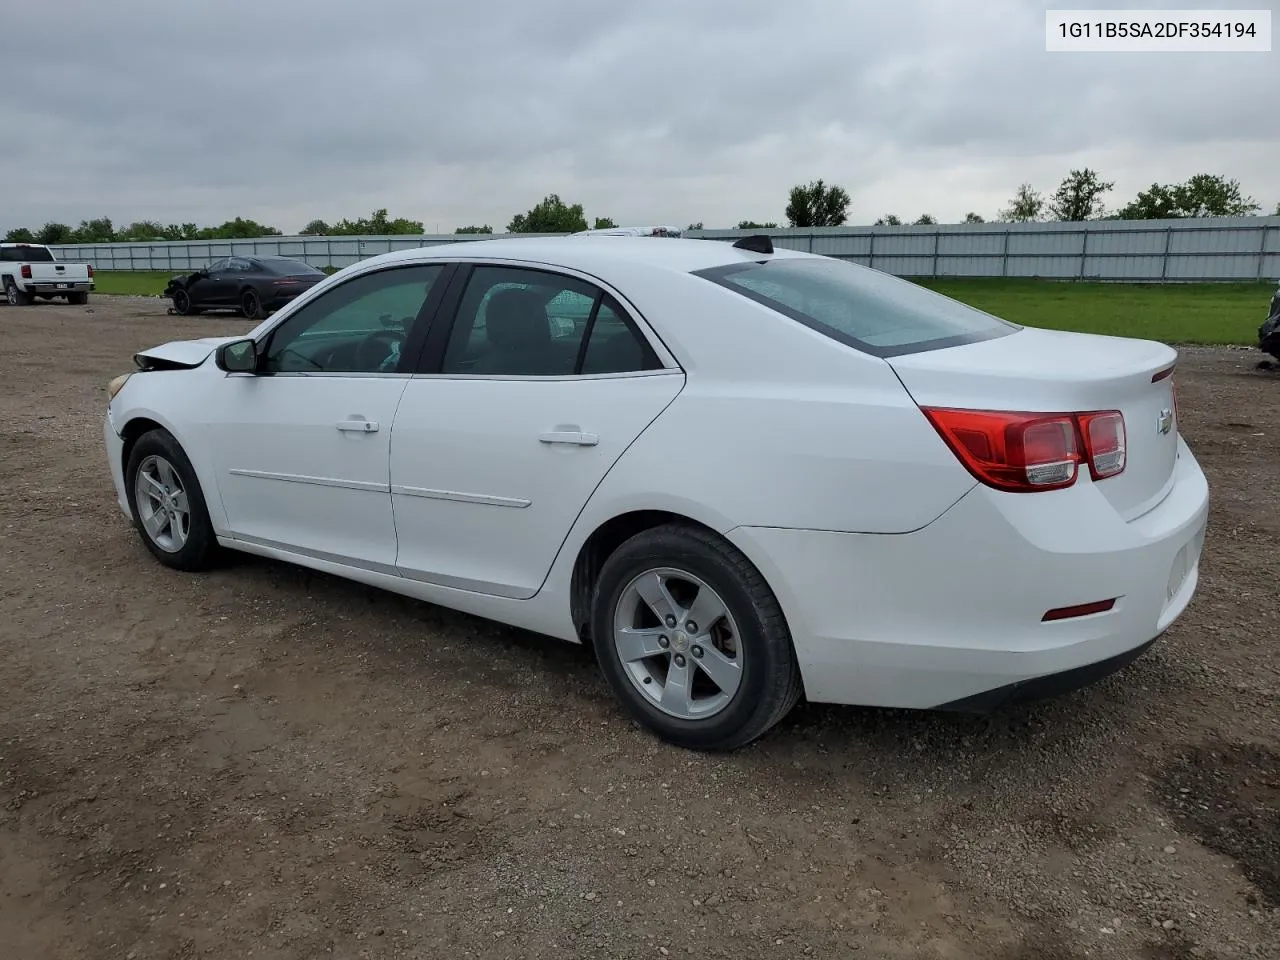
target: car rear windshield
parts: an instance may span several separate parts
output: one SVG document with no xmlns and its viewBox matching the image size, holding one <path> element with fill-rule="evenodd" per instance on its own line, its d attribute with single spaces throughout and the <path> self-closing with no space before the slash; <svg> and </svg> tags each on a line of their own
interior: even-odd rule
<svg viewBox="0 0 1280 960">
<path fill-rule="evenodd" d="M 34 263 L 55 262 L 55 258 L 50 250 L 43 246 L 34 246 L 18 245 L 11 247 L 0 248 L 0 260 L 8 262 L 29 262 Z"/>
<path fill-rule="evenodd" d="M 805 258 L 756 261 L 695 271 L 697 275 L 721 285 L 861 351 L 883 357 L 926 351 L 999 337 L 1020 330 L 1018 326 L 912 283 L 879 271 L 828 258 Z"/>
<path fill-rule="evenodd" d="M 274 274 L 289 276 L 299 276 L 321 274 L 324 272 L 303 262 L 286 259 L 262 258 L 261 262 L 266 270 Z"/>
</svg>

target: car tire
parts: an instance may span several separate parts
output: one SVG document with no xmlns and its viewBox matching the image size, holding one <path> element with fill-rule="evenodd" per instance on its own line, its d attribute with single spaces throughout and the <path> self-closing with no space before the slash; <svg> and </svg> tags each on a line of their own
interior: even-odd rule
<svg viewBox="0 0 1280 960">
<path fill-rule="evenodd" d="M 138 439 L 131 450 L 125 469 L 125 486 L 133 521 L 145 545 L 155 558 L 168 567 L 185 571 L 196 571 L 209 568 L 216 560 L 219 548 L 199 482 L 189 459 L 176 439 L 164 429 L 153 429 Z"/>
<path fill-rule="evenodd" d="M 633 718 L 669 743 L 696 750 L 732 750 L 756 740 L 783 719 L 801 697 L 801 679 L 786 621 L 776 598 L 761 574 L 740 551 L 712 532 L 692 525 L 667 524 L 639 533 L 622 544 L 605 562 L 595 585 L 591 614 L 591 634 L 598 661 L 610 686 Z M 689 622 L 696 615 L 708 622 Z"/>
<path fill-rule="evenodd" d="M 177 289 L 169 298 L 173 303 L 173 312 L 179 316 L 194 316 L 201 311 L 191 305 L 191 295 L 182 289 Z"/>
<path fill-rule="evenodd" d="M 266 315 L 263 309 L 261 299 L 255 290 L 247 289 L 242 292 L 240 305 L 241 311 L 246 318 L 257 320 L 262 319 Z"/>
<path fill-rule="evenodd" d="M 88 294 L 84 292 L 76 292 L 67 295 L 68 304 L 73 305 L 87 305 L 88 301 Z"/>
<path fill-rule="evenodd" d="M 6 300 L 10 306 L 27 306 L 32 304 L 34 299 L 32 295 L 19 288 L 11 277 L 6 279 L 5 286 Z"/>
</svg>

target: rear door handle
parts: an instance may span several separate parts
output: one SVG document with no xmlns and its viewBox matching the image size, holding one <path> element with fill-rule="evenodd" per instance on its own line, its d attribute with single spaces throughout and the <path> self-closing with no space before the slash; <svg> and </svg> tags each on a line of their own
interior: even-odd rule
<svg viewBox="0 0 1280 960">
<path fill-rule="evenodd" d="M 594 446 L 599 444 L 599 435 L 577 431 L 554 431 L 541 434 L 539 439 L 542 443 L 551 444 L 564 444 L 584 446 Z"/>
<path fill-rule="evenodd" d="M 364 419 L 351 418 L 346 420 L 338 421 L 335 426 L 339 431 L 350 432 L 370 433 L 379 431 L 379 426 L 378 422 Z"/>
</svg>

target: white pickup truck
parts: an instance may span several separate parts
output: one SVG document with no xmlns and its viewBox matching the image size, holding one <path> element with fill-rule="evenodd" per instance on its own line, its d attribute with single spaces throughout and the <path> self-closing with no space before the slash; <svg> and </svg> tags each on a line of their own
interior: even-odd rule
<svg viewBox="0 0 1280 960">
<path fill-rule="evenodd" d="M 66 263 L 58 261 L 53 252 L 45 245 L 7 242 L 0 244 L 0 284 L 3 288 L 7 302 L 13 306 L 30 305 L 36 297 L 47 299 L 64 296 L 70 304 L 86 304 L 89 292 L 94 289 L 94 273 L 92 265 L 85 263 Z"/>
</svg>

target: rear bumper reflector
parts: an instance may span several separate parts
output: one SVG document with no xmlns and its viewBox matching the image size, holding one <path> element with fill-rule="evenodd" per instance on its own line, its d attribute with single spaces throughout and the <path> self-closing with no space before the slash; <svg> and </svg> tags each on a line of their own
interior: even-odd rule
<svg viewBox="0 0 1280 960">
<path fill-rule="evenodd" d="M 1042 618 L 1042 622 L 1049 622 L 1086 616 L 1109 611 L 1115 607 L 1116 598 L 1072 606 L 1052 609 L 1046 612 Z"/>
</svg>

